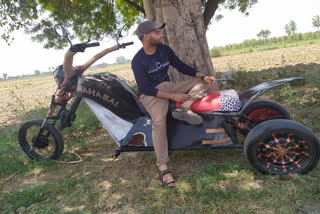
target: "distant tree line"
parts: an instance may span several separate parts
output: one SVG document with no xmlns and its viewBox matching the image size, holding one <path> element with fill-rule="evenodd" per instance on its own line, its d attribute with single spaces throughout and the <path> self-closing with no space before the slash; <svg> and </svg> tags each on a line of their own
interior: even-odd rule
<svg viewBox="0 0 320 214">
<path fill-rule="evenodd" d="M 33 77 L 34 76 L 43 76 L 52 75 L 53 70 L 54 72 L 55 67 L 48 67 L 48 71 L 40 71 L 39 69 L 35 69 L 34 72 L 34 74 L 28 74 L 13 76 L 8 76 L 8 74 L 6 73 L 2 73 L 2 78 L 0 75 L 0 81 L 5 80 L 16 79 Z M 104 63 L 99 65 L 95 65 L 91 66 L 94 70 L 94 68 L 107 67 L 114 65 L 126 64 L 131 63 L 131 60 L 124 57 L 124 56 L 120 56 L 116 58 L 116 62 L 112 64 L 110 64 Z"/>
<path fill-rule="evenodd" d="M 289 36 L 295 34 L 295 33 L 297 30 L 297 25 L 292 19 L 289 23 L 284 26 L 285 33 Z M 270 36 L 271 32 L 272 31 L 266 30 L 261 30 L 257 35 L 258 38 L 262 39 L 266 39 Z M 320 17 L 319 15 L 312 17 L 312 23 L 313 27 L 317 28 L 318 31 L 320 31 Z"/>
<path fill-rule="evenodd" d="M 266 30 L 262 30 L 257 34 L 258 40 L 254 39 L 249 40 L 245 40 L 241 43 L 237 44 L 230 44 L 223 47 L 216 47 L 210 50 L 210 57 L 218 57 L 223 55 L 222 52 L 229 52 L 233 50 L 239 50 L 249 48 L 255 48 L 261 46 L 271 46 L 276 45 L 280 43 L 288 43 L 296 41 L 311 40 L 320 39 L 320 16 L 318 15 L 312 18 L 312 23 L 313 27 L 317 28 L 318 32 L 300 33 L 296 33 L 297 29 L 297 24 L 292 20 L 284 26 L 284 30 L 287 36 L 268 38 L 271 34 L 271 31 L 267 29 Z"/>
<path fill-rule="evenodd" d="M 131 63 L 131 60 L 124 57 L 124 56 L 120 56 L 116 58 L 116 64 L 126 64 Z"/>
<path fill-rule="evenodd" d="M 288 36 L 274 37 L 266 39 L 257 39 L 245 40 L 241 43 L 235 44 L 231 44 L 221 47 L 216 47 L 211 49 L 210 52 L 211 57 L 217 57 L 222 56 L 224 52 L 228 52 L 236 50 L 255 48 L 257 48 L 263 46 L 270 46 L 270 47 L 274 46 L 278 44 L 283 44 L 301 41 L 316 40 L 320 40 L 320 31 L 315 32 L 303 33 L 298 33 Z"/>
<path fill-rule="evenodd" d="M 2 73 L 2 78 L 0 75 L 0 81 L 8 80 L 19 79 L 24 78 L 28 78 L 36 76 L 45 76 L 52 75 L 52 73 L 50 72 L 40 72 L 39 70 L 35 70 L 36 72 L 33 74 L 25 74 L 13 76 L 10 76 L 6 73 Z M 38 72 L 39 71 L 39 74 Z"/>
</svg>

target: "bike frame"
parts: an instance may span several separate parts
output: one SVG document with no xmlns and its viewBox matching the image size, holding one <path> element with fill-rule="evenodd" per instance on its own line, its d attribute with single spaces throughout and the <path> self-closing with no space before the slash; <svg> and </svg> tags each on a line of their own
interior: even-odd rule
<svg viewBox="0 0 320 214">
<path fill-rule="evenodd" d="M 114 155 L 116 158 L 121 152 L 138 151 L 150 151 L 154 150 L 152 146 L 147 145 L 138 147 L 136 146 L 131 146 L 127 145 L 123 146 L 117 136 L 113 135 L 112 130 L 110 133 L 110 126 L 115 125 L 110 123 L 110 121 L 104 121 L 104 119 L 99 118 L 99 114 L 93 106 L 98 105 L 100 109 L 99 112 L 105 112 L 109 111 L 108 108 L 100 104 L 95 100 L 83 92 L 81 87 L 85 79 L 88 81 L 96 81 L 102 84 L 104 80 L 110 82 L 113 77 L 128 91 L 128 86 L 123 79 L 113 76 L 115 75 L 109 74 L 112 76 L 104 76 L 100 74 L 97 76 L 91 75 L 78 78 L 78 85 L 76 94 L 72 101 L 69 109 L 67 109 L 67 102 L 64 102 L 61 107 L 56 117 L 47 117 L 43 124 L 49 120 L 53 119 L 52 125 L 55 125 L 56 121 L 60 120 L 59 126 L 60 130 L 71 126 L 76 116 L 76 112 L 82 99 L 85 98 L 85 100 L 91 109 L 118 145 L 119 147 Z M 198 113 L 207 121 L 213 120 L 219 118 L 221 128 L 224 128 L 225 132 L 231 139 L 232 144 L 219 145 L 215 145 L 211 147 L 196 148 L 192 147 L 180 148 L 175 149 L 169 148 L 169 150 L 203 150 L 221 148 L 243 148 L 243 145 L 239 143 L 237 132 L 240 128 L 236 125 L 239 117 L 242 117 L 246 119 L 251 120 L 243 114 L 244 109 L 253 101 L 262 94 L 272 88 L 300 78 L 288 78 L 286 79 L 269 81 L 269 82 L 262 83 L 247 90 L 240 94 L 239 98 L 241 99 L 243 106 L 241 110 L 237 112 L 210 112 Z M 129 141 L 134 135 L 130 135 L 129 130 L 136 125 L 137 121 L 134 121 L 130 127 L 123 126 L 126 140 Z M 186 128 L 189 129 L 190 127 L 181 124 L 169 118 L 168 127 L 172 129 L 173 126 L 181 126 L 179 130 Z M 146 114 L 141 117 L 151 121 L 151 118 Z M 147 137 L 144 134 L 144 140 L 145 142 Z M 169 136 L 173 134 L 168 131 Z M 109 90 L 118 90 L 110 88 Z M 54 103 L 54 99 L 53 97 L 52 103 Z M 102 78 L 100 80 L 96 77 Z M 98 91 L 98 88 L 94 89 Z M 120 139 L 123 140 L 124 137 Z M 176 142 L 176 137 L 174 142 Z"/>
</svg>

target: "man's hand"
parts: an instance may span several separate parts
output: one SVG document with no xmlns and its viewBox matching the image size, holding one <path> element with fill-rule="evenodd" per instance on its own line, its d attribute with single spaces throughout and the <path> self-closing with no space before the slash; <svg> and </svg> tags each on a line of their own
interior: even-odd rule
<svg viewBox="0 0 320 214">
<path fill-rule="evenodd" d="M 187 94 L 181 93 L 173 93 L 172 97 L 171 99 L 176 102 L 183 102 L 187 100 L 189 96 Z"/>
<path fill-rule="evenodd" d="M 210 87 L 213 87 L 211 88 L 215 87 L 215 85 L 216 79 L 212 76 L 206 76 L 204 79 L 204 81 L 210 85 Z"/>
</svg>

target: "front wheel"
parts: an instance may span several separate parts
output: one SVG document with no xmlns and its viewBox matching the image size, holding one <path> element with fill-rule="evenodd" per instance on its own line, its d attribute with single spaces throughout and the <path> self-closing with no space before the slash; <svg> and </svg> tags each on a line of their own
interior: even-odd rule
<svg viewBox="0 0 320 214">
<path fill-rule="evenodd" d="M 276 102 L 271 100 L 261 99 L 262 100 L 257 100 L 251 103 L 243 112 L 239 119 L 239 122 L 242 123 L 246 124 L 246 128 L 242 129 L 239 130 L 242 135 L 247 136 L 247 135 L 251 129 L 252 129 L 257 125 L 268 120 L 279 119 L 290 119 L 290 115 L 288 111 L 280 104 Z"/>
<path fill-rule="evenodd" d="M 250 131 L 244 143 L 244 151 L 247 159 L 255 169 L 262 173 L 277 175 L 283 175 L 291 173 L 305 173 L 311 170 L 316 166 L 319 159 L 320 151 L 320 144 L 315 134 L 310 129 L 299 123 L 289 120 L 277 119 L 275 120 L 267 121 L 260 124 Z"/>
<path fill-rule="evenodd" d="M 43 124 L 43 120 L 31 120 L 23 124 L 20 128 L 18 134 L 19 143 L 22 149 L 30 158 L 35 159 L 56 159 L 61 156 L 63 152 L 64 146 L 62 137 L 55 127 L 48 123 L 44 124 L 43 128 L 41 128 L 42 124 Z"/>
</svg>

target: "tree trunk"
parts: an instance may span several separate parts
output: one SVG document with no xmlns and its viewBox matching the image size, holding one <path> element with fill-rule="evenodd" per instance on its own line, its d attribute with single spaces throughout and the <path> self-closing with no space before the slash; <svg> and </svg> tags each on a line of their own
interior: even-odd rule
<svg viewBox="0 0 320 214">
<path fill-rule="evenodd" d="M 209 75 L 215 75 L 214 70 L 210 56 L 206 35 L 206 30 L 204 24 L 201 5 L 201 0 L 143 0 L 145 12 L 148 20 L 152 21 L 159 25 L 160 25 L 165 21 L 166 25 L 164 32 L 164 43 L 170 46 L 182 61 L 196 69 L 196 70 Z M 172 81 L 179 81 L 190 78 L 189 77 L 178 72 L 171 67 L 169 70 L 169 75 Z"/>
</svg>

